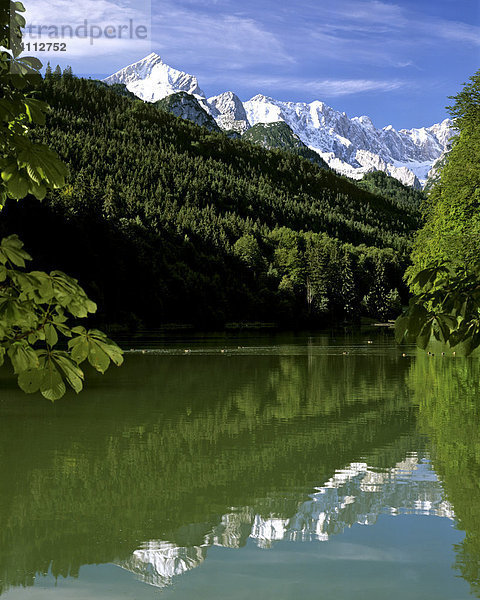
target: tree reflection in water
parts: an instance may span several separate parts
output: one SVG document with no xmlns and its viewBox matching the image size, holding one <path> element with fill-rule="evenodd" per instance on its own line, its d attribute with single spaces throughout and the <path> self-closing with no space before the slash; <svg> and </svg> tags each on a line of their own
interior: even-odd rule
<svg viewBox="0 0 480 600">
<path fill-rule="evenodd" d="M 404 360 L 395 353 L 342 356 L 334 352 L 308 352 L 301 354 L 153 356 L 129 356 L 124 368 L 101 379 L 92 376 L 86 393 L 51 406 L 37 399 L 23 397 L 10 379 L 2 380 L 1 419 L 0 569 L 2 588 L 32 584 L 36 573 L 76 576 L 81 565 L 113 562 L 138 573 L 142 579 L 158 585 L 168 583 L 171 576 L 202 562 L 211 543 L 237 548 L 252 536 L 265 546 L 276 540 L 335 534 L 352 523 L 371 520 L 387 509 L 449 516 L 452 503 L 468 536 L 458 551 L 458 563 L 464 577 L 474 584 L 478 576 L 474 566 L 477 516 L 473 504 L 478 483 L 474 447 L 476 410 L 470 372 L 452 361 L 441 363 Z M 436 481 L 413 481 L 411 474 L 422 467 L 423 432 L 432 437 L 434 463 L 447 490 L 447 504 Z M 162 560 L 165 578 L 151 574 L 153 562 Z M 462 396 L 468 405 L 454 412 L 447 407 L 458 406 Z M 420 429 L 416 425 L 417 409 L 420 413 Z"/>
</svg>

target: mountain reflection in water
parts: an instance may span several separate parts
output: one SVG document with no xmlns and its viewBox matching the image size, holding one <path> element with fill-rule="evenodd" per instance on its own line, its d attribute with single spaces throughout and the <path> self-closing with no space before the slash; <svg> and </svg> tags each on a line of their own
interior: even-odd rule
<svg viewBox="0 0 480 600">
<path fill-rule="evenodd" d="M 270 549 L 274 542 L 284 540 L 299 542 L 304 541 L 328 541 L 330 537 L 343 532 L 345 528 L 355 524 L 374 525 L 380 514 L 412 514 L 454 518 L 453 508 L 444 498 L 444 492 L 426 457 L 421 457 L 416 453 L 411 453 L 406 459 L 391 469 L 379 471 L 370 469 L 366 463 L 353 463 L 337 473 L 322 487 L 317 488 L 307 501 L 299 504 L 295 514 L 289 518 L 273 515 L 266 517 L 258 514 L 250 507 L 236 508 L 222 516 L 219 524 L 208 533 L 200 546 L 182 547 L 160 540 L 147 542 L 120 566 L 137 574 L 144 582 L 161 588 L 171 584 L 174 576 L 180 575 L 200 565 L 207 557 L 207 549 L 212 545 L 229 548 L 241 548 L 252 538 L 260 548 Z"/>
<path fill-rule="evenodd" d="M 126 366 L 102 378 L 90 374 L 87 392 L 51 406 L 40 399 L 23 396 L 4 372 L 1 379 L 0 516 L 0 591 L 34 584 L 36 574 L 77 576 L 81 565 L 113 563 L 137 574 L 142 581 L 161 587 L 206 560 L 212 547 L 240 548 L 250 540 L 265 549 L 280 541 L 326 541 L 355 524 L 373 525 L 380 515 L 420 514 L 454 519 L 467 536 L 455 549 L 457 570 L 478 593 L 480 459 L 478 393 L 480 371 L 472 360 L 403 358 L 394 346 L 352 349 L 348 356 L 322 339 L 298 352 L 281 346 L 269 352 L 217 354 L 127 356 Z"/>
</svg>

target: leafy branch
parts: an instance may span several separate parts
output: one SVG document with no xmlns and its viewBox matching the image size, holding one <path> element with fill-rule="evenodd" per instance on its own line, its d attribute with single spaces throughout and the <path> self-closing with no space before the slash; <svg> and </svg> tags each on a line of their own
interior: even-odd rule
<svg viewBox="0 0 480 600">
<path fill-rule="evenodd" d="M 447 345 L 451 348 L 459 348 L 466 356 L 480 345 L 480 265 L 462 270 L 455 269 L 446 263 L 432 265 L 418 273 L 412 281 L 411 286 L 416 292 L 410 301 L 407 311 L 396 320 L 395 331 L 397 342 L 415 343 L 424 350 L 433 339 Z"/>
<path fill-rule="evenodd" d="M 63 397 L 68 385 L 78 393 L 83 389 L 84 372 L 79 366 L 87 360 L 99 373 L 104 373 L 112 362 L 119 367 L 123 362 L 123 351 L 102 332 L 96 329 L 88 330 L 81 326 L 69 326 L 68 317 L 84 318 L 97 310 L 96 304 L 90 300 L 76 280 L 59 271 L 48 273 L 37 271 L 25 272 L 26 261 L 32 260 L 17 235 L 13 235 L 3 239 L 0 244 L 0 319 L 0 367 L 7 356 L 10 360 L 21 389 L 27 393 L 41 392 L 44 397 L 53 401 Z M 63 338 L 64 349 L 59 349 Z"/>
<path fill-rule="evenodd" d="M 28 393 L 39 392 L 53 402 L 65 394 L 68 385 L 78 393 L 83 389 L 84 372 L 79 366 L 86 360 L 99 372 L 104 373 L 112 362 L 119 366 L 123 361 L 123 354 L 120 348 L 99 330 L 69 325 L 69 317 L 84 318 L 98 309 L 76 280 L 59 271 L 46 272 L 25 270 L 26 261 L 32 260 L 17 235 L 12 235 L 0 241 L 0 366 L 9 359 L 17 376 L 20 388 Z M 32 142 L 29 137 L 29 126 L 33 124 L 44 125 L 48 108 L 47 104 L 28 95 L 25 90 L 42 79 L 39 72 L 43 64 L 35 57 L 22 57 L 22 29 L 26 23 L 22 14 L 25 10 L 23 3 L 7 1 L 0 5 L 0 210 L 8 198 L 19 199 L 31 194 L 41 201 L 48 190 L 63 187 L 68 173 L 67 167 L 48 146 Z"/>
<path fill-rule="evenodd" d="M 20 56 L 23 50 L 21 29 L 26 23 L 21 13 L 25 12 L 25 8 L 21 2 L 3 2 L 0 9 L 0 97 L 0 208 L 8 198 L 20 199 L 31 193 L 41 201 L 45 196 L 48 188 L 58 188 L 63 186 L 68 173 L 67 167 L 48 146 L 32 142 L 28 136 L 29 126 L 33 124 L 44 125 L 48 107 L 46 103 L 30 96 L 25 91 L 27 87 L 41 81 L 40 71 L 42 64 L 37 58 Z"/>
</svg>

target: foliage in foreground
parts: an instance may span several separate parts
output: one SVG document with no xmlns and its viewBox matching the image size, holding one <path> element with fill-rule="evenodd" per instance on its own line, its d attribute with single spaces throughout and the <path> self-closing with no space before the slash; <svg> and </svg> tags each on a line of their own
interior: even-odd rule
<svg viewBox="0 0 480 600">
<path fill-rule="evenodd" d="M 122 351 L 99 330 L 87 330 L 81 326 L 70 326 L 68 317 L 83 318 L 96 311 L 96 306 L 87 296 L 76 280 L 59 271 L 48 273 L 37 271 L 25 272 L 25 262 L 31 259 L 16 235 L 1 240 L 0 250 L 0 367 L 7 355 L 13 366 L 20 388 L 27 393 L 41 392 L 44 397 L 53 401 L 62 397 L 66 391 L 65 381 L 78 393 L 82 390 L 84 374 L 80 366 L 86 359 L 99 372 L 104 373 L 112 361 L 119 366 L 123 361 Z M 62 350 L 61 338 L 68 338 L 68 345 Z"/>
<path fill-rule="evenodd" d="M 22 390 L 28 393 L 40 392 L 46 398 L 53 401 L 62 397 L 66 391 L 66 382 L 78 393 L 82 390 L 84 374 L 79 365 L 87 359 L 94 368 L 103 373 L 112 361 L 119 366 L 123 362 L 122 351 L 100 331 L 69 325 L 68 317 L 84 318 L 96 311 L 96 306 L 87 296 L 76 280 L 60 272 L 25 271 L 25 261 L 31 260 L 18 236 L 13 234 L 0 241 L 0 367 L 9 358 Z M 33 141 L 29 135 L 31 125 L 45 125 L 47 104 L 35 98 L 24 90 L 41 82 L 39 71 L 42 65 L 35 57 L 21 57 L 22 47 L 21 28 L 25 26 L 25 20 L 20 13 L 26 10 L 20 2 L 3 3 L 0 9 L 0 61 L 0 210 L 8 199 L 19 200 L 30 194 L 42 201 L 48 190 L 64 187 L 68 168 L 46 144 Z M 70 338 L 62 351 L 58 336 Z"/>
<path fill-rule="evenodd" d="M 22 52 L 21 29 L 26 23 L 20 12 L 26 12 L 21 2 L 2 3 L 0 10 L 0 47 L 4 48 L 0 54 L 0 208 L 8 198 L 19 199 L 31 194 L 41 200 L 45 197 L 47 189 L 58 188 L 64 185 L 68 170 L 55 153 L 47 145 L 33 141 L 28 136 L 29 125 L 35 124 L 44 125 L 47 104 L 25 92 L 26 86 L 41 82 L 39 71 L 43 64 L 36 58 L 20 56 Z"/>
<path fill-rule="evenodd" d="M 396 338 L 399 343 L 405 340 L 416 344 L 425 350 L 432 339 L 447 345 L 455 350 L 468 355 L 480 345 L 480 267 L 470 272 L 454 270 L 451 266 L 444 264 L 423 269 L 411 282 L 419 290 L 411 299 L 409 308 L 405 315 L 398 318 L 396 324 Z"/>
<path fill-rule="evenodd" d="M 459 133 L 453 138 L 452 147 L 424 206 L 425 225 L 417 234 L 414 244 L 412 256 L 412 266 L 408 272 L 409 284 L 420 270 L 439 262 L 445 262 L 460 270 L 465 267 L 475 269 L 479 259 L 480 217 L 480 70 L 473 75 L 460 93 L 453 97 L 454 103 L 448 109 L 453 119 L 454 129 Z"/>
<path fill-rule="evenodd" d="M 454 120 L 454 127 L 460 134 L 453 140 L 452 149 L 428 197 L 425 208 L 425 226 L 419 231 L 414 244 L 411 267 L 407 271 L 407 279 L 414 295 L 405 314 L 397 320 L 396 331 L 397 340 L 415 341 L 418 346 L 425 349 L 431 340 L 437 340 L 468 355 L 480 345 L 480 258 L 479 254 L 480 212 L 480 69 L 454 98 L 455 102 L 449 109 Z"/>
</svg>

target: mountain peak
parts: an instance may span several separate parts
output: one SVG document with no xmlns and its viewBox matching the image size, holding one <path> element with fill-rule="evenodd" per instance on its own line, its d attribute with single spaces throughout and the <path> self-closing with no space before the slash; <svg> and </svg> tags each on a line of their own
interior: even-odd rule
<svg viewBox="0 0 480 600">
<path fill-rule="evenodd" d="M 220 127 L 225 130 L 231 130 L 242 133 L 250 127 L 245 110 L 241 101 L 237 95 L 230 90 L 219 95 L 211 97 L 207 101 L 210 112 Z"/>
<path fill-rule="evenodd" d="M 168 96 L 184 92 L 195 97 L 202 110 L 212 117 L 221 129 L 242 134 L 253 125 L 285 122 L 300 141 L 310 149 L 315 151 L 337 172 L 359 180 L 370 169 L 383 170 L 408 185 L 418 185 L 418 180 L 424 181 L 433 164 L 447 148 L 454 133 L 451 120 L 447 119 L 430 127 L 397 131 L 390 125 L 377 130 L 371 119 L 365 115 L 351 118 L 319 100 L 311 102 L 284 102 L 259 93 L 244 103 L 232 92 L 228 91 L 208 99 L 200 88 L 196 77 L 167 65 L 157 53 L 153 52 L 141 60 L 126 67 L 103 81 L 108 84 L 123 83 L 128 90 L 144 101 L 156 102 Z M 191 102 L 178 103 L 178 97 L 175 104 L 178 113 L 186 118 L 192 113 Z M 273 129 L 280 130 L 278 124 Z"/>
<path fill-rule="evenodd" d="M 372 121 L 369 116 L 363 115 L 359 117 L 353 117 L 351 121 L 355 121 L 364 126 L 370 129 L 375 129 L 374 125 Z"/>
<path fill-rule="evenodd" d="M 154 52 L 152 52 L 139 62 L 158 62 L 163 63 L 161 56 Z"/>
<path fill-rule="evenodd" d="M 200 99 L 205 100 L 205 95 L 200 88 L 196 77 L 171 67 L 163 62 L 162 58 L 157 53 L 153 52 L 144 58 L 124 68 L 103 80 L 107 84 L 121 83 L 126 85 L 127 89 L 143 100 L 149 102 L 155 102 L 169 95 L 182 91 L 186 92 Z"/>
<path fill-rule="evenodd" d="M 266 96 L 262 94 L 258 94 L 256 95 L 250 99 L 250 102 L 274 102 L 275 100 L 270 97 Z"/>
</svg>

